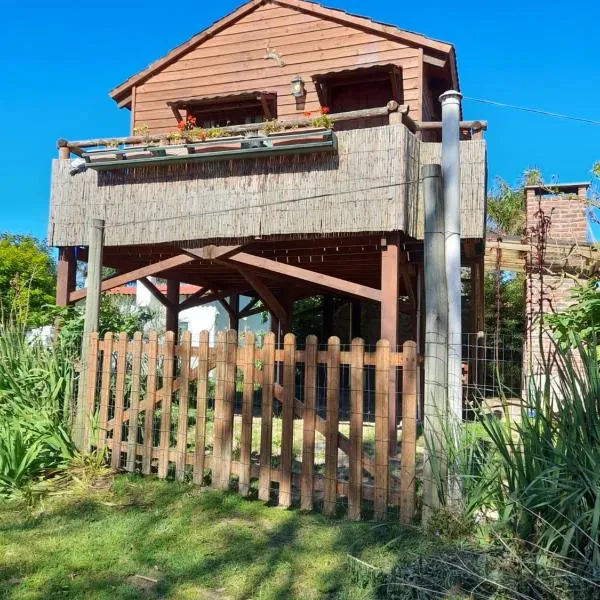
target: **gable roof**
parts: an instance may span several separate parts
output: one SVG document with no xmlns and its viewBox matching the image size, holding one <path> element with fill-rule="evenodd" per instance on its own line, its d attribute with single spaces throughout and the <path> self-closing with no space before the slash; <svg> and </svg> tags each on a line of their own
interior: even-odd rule
<svg viewBox="0 0 600 600">
<path fill-rule="evenodd" d="M 131 102 L 131 93 L 132 87 L 140 84 L 165 67 L 218 33 L 261 6 L 267 4 L 274 4 L 310 14 L 327 20 L 331 20 L 362 29 L 386 37 L 431 50 L 434 55 L 448 55 L 450 67 L 455 88 L 459 87 L 454 47 L 448 43 L 433 39 L 417 33 L 406 30 L 365 17 L 352 14 L 339 9 L 331 9 L 312 1 L 306 0 L 250 0 L 234 11 L 215 22 L 207 28 L 196 34 L 161 58 L 157 60 L 110 91 L 110 96 L 122 107 L 129 106 Z"/>
</svg>

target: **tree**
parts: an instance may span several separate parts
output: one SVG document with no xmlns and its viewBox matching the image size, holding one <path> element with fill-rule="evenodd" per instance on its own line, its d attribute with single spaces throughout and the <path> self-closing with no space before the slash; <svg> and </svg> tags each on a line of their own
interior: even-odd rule
<svg viewBox="0 0 600 600">
<path fill-rule="evenodd" d="M 19 325 L 28 326 L 39 326 L 43 323 L 46 305 L 55 303 L 55 290 L 56 270 L 54 262 L 45 243 L 32 236 L 5 233 L 0 235 L 0 319 L 4 321 L 12 317 Z"/>
</svg>

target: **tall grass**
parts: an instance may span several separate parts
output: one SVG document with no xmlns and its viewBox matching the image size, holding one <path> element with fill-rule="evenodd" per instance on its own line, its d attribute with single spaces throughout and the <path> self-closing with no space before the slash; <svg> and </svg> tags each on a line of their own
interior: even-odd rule
<svg viewBox="0 0 600 600">
<path fill-rule="evenodd" d="M 70 350 L 59 341 L 55 346 L 45 347 L 40 341 L 28 340 L 25 330 L 16 324 L 0 324 L 0 496 L 6 497 L 32 490 L 59 468 L 65 465 L 75 452 L 70 434 L 75 359 Z"/>
</svg>

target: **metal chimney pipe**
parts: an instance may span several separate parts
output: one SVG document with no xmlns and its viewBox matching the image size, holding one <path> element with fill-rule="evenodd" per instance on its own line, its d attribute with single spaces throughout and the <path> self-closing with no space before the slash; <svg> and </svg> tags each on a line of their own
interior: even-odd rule
<svg viewBox="0 0 600 600">
<path fill-rule="evenodd" d="M 446 255 L 445 259 L 448 296 L 448 416 L 453 420 L 452 427 L 457 426 L 462 419 L 462 337 L 461 296 L 460 197 L 460 148 L 459 143 L 460 101 L 462 96 L 459 92 L 450 90 L 440 96 L 442 107 L 442 168 Z"/>
</svg>

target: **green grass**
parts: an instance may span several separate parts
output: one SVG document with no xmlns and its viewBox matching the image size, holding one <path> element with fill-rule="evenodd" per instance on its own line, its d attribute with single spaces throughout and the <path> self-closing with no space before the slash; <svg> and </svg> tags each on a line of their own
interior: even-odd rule
<svg viewBox="0 0 600 600">
<path fill-rule="evenodd" d="M 109 490 L 68 495 L 47 500 L 45 506 L 32 511 L 9 505 L 0 508 L 0 597 L 10 599 L 82 598 L 111 600 L 146 598 L 196 599 L 200 598 L 302 598 L 371 598 L 370 591 L 361 587 L 349 574 L 348 554 L 387 571 L 403 556 L 407 558 L 427 551 L 434 544 L 413 528 L 404 528 L 395 523 L 380 524 L 327 519 L 317 514 L 268 507 L 261 502 L 244 499 L 235 494 L 201 490 L 194 486 L 132 476 L 118 476 Z M 158 581 L 153 583 L 136 575 Z"/>
</svg>

